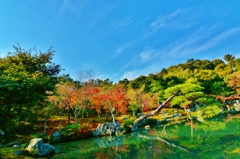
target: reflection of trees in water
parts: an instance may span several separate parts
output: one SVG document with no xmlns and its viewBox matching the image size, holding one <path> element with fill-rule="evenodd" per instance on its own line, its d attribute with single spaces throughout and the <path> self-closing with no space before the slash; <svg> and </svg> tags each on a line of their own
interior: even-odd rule
<svg viewBox="0 0 240 159">
<path fill-rule="evenodd" d="M 197 128 L 203 130 L 205 132 L 205 136 L 207 136 L 214 135 L 214 131 L 219 131 L 217 130 L 225 129 L 226 125 L 226 124 L 225 122 L 213 121 L 205 121 L 204 123 L 200 124 L 199 124 Z"/>
<path fill-rule="evenodd" d="M 221 121 L 214 120 L 208 121 L 204 121 L 204 123 L 195 123 L 190 122 L 186 124 L 183 126 L 171 127 L 167 128 L 172 130 L 168 133 L 170 137 L 171 136 L 171 132 L 176 134 L 180 137 L 174 140 L 175 142 L 184 147 L 190 150 L 195 152 L 201 156 L 201 158 L 220 158 L 218 157 L 227 158 L 232 158 L 228 156 L 231 152 L 238 153 L 238 158 L 239 156 L 240 150 L 239 148 L 240 144 L 238 141 L 240 140 L 240 125 L 239 127 L 240 118 L 229 121 L 228 122 L 228 123 Z M 234 139 L 235 136 L 238 136 L 239 138 L 238 140 Z M 191 131 L 189 133 L 189 126 L 191 127 Z M 194 135 L 193 133 L 192 135 L 193 131 L 194 129 Z M 227 137 L 225 136 L 228 135 Z"/>
<path fill-rule="evenodd" d="M 96 153 L 96 156 L 97 158 L 102 157 L 108 157 L 112 156 L 115 159 L 122 159 L 121 154 L 118 153 L 118 147 L 121 146 L 122 146 L 123 141 L 121 136 L 107 136 L 103 137 L 97 138 L 93 141 L 98 144 L 99 147 L 103 148 L 107 148 L 107 151 L 106 156 L 102 153 Z"/>
<path fill-rule="evenodd" d="M 239 118 L 232 118 L 232 120 L 227 120 L 227 122 L 213 120 L 211 121 L 205 121 L 205 123 L 199 123 L 191 122 L 183 124 L 178 124 L 171 126 L 156 127 L 156 128 L 147 130 L 143 129 L 132 133 L 120 136 L 110 136 L 95 138 L 94 141 L 96 144 L 90 146 L 90 143 L 85 144 L 85 149 L 80 148 L 84 143 L 78 145 L 74 144 L 75 150 L 79 149 L 81 150 L 77 152 L 81 157 L 101 159 L 105 158 L 118 159 L 129 158 L 133 159 L 152 158 L 234 158 L 238 158 L 240 150 L 240 131 Z M 191 134 L 193 130 L 195 134 Z M 69 154 L 74 152 L 72 150 Z M 152 130 L 155 133 L 151 133 Z"/>
<path fill-rule="evenodd" d="M 142 141 L 140 143 L 132 147 L 131 145 L 130 148 L 131 152 L 129 153 L 135 152 L 134 156 L 132 153 L 130 157 L 134 159 L 151 158 L 170 158 L 171 154 L 170 150 L 166 145 L 161 142 L 154 141 L 154 140 L 152 141 L 148 139 L 140 138 L 137 139 Z"/>
<path fill-rule="evenodd" d="M 105 148 L 115 146 L 121 146 L 123 142 L 123 140 L 121 136 L 107 136 L 103 137 L 95 138 L 94 141 L 96 143 L 100 146 L 98 147 Z"/>
<path fill-rule="evenodd" d="M 162 141 L 148 138 L 144 138 L 143 136 L 147 137 L 149 136 L 146 131 L 142 131 L 141 134 L 135 132 L 135 137 L 134 135 L 127 137 L 126 136 L 122 137 L 112 136 L 97 138 L 94 142 L 98 144 L 101 148 L 105 148 L 100 150 L 102 152 L 95 152 L 96 158 L 105 158 L 103 157 L 116 159 L 125 158 L 137 159 L 148 158 L 170 158 L 174 154 L 168 144 L 167 144 Z M 122 143 L 126 143 L 127 144 L 122 144 Z"/>
</svg>

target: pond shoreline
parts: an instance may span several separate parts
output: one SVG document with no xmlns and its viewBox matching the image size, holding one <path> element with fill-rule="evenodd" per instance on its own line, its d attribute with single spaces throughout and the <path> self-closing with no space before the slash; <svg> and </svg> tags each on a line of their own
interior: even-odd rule
<svg viewBox="0 0 240 159">
<path fill-rule="evenodd" d="M 233 116 L 229 115 L 224 118 L 213 118 L 203 123 L 199 122 L 195 122 L 190 126 L 191 122 L 180 123 L 176 123 L 170 126 L 160 126 L 154 125 L 150 126 L 150 129 L 140 128 L 139 131 L 120 135 L 118 136 L 106 136 L 90 138 L 82 140 L 77 140 L 69 142 L 54 144 L 57 148 L 62 150 L 62 153 L 54 155 L 54 158 L 70 158 L 74 156 L 77 156 L 81 158 L 96 158 L 96 156 L 101 154 L 109 157 L 113 153 L 117 153 L 114 151 L 118 151 L 118 154 L 122 156 L 130 155 L 135 151 L 144 151 L 142 154 L 142 158 L 146 158 L 149 152 L 160 155 L 160 151 L 164 155 L 178 157 L 179 159 L 181 155 L 188 155 L 192 156 L 196 158 L 203 158 L 209 155 L 226 156 L 224 157 L 237 156 L 236 151 L 238 151 L 237 147 L 239 142 L 236 142 L 236 146 L 233 144 L 235 140 L 240 138 L 239 130 L 236 126 L 240 120 L 240 114 L 238 113 Z M 222 148 L 213 148 L 215 141 L 218 146 L 226 146 L 226 151 L 222 151 Z M 135 148 L 134 144 L 147 145 L 141 148 Z M 206 150 L 199 149 L 200 144 L 202 148 L 206 147 Z M 17 148 L 8 148 L 8 150 L 17 150 Z M 157 151 L 153 151 L 153 149 L 158 149 L 160 148 L 163 150 Z M 229 125 L 230 123 L 234 123 L 236 125 Z M 190 128 L 193 128 L 193 135 L 192 133 Z M 214 152 L 214 150 L 218 152 L 216 155 Z M 221 134 L 225 131 L 225 135 Z M 127 147 L 128 151 L 124 151 Z M 131 145 L 126 147 L 126 144 Z M 239 119 L 234 122 L 235 119 Z M 211 142 L 208 145 L 207 142 Z M 32 158 L 27 156 L 26 158 Z M 167 150 L 165 149 L 167 146 Z"/>
<path fill-rule="evenodd" d="M 160 121 L 162 122 L 161 123 L 157 122 L 161 120 L 157 120 L 154 116 L 149 118 L 151 121 L 150 123 L 146 123 L 146 125 L 151 125 L 157 126 L 161 127 L 161 125 L 169 126 L 177 124 L 186 123 L 189 119 L 185 116 L 179 117 L 175 117 L 169 116 Z M 14 149 L 18 150 L 14 152 L 18 153 L 16 152 L 20 150 L 28 143 L 22 143 L 21 142 L 19 146 L 18 144 L 20 143 L 17 143 L 12 142 L 10 146 L 10 143 L 1 147 L 0 150 L 4 148 L 16 150 Z M 233 117 L 237 117 L 239 116 L 239 112 L 235 112 L 235 114 L 230 114 L 227 112 L 221 112 L 223 113 L 219 114 L 213 118 L 210 119 L 213 120 L 218 120 L 227 118 L 229 115 Z M 88 137 L 87 138 L 75 139 L 70 140 L 62 142 L 52 143 L 53 146 L 60 144 L 64 144 L 69 142 L 80 141 L 85 139 L 96 138 L 102 137 L 103 136 L 96 137 L 92 135 Z M 131 133 L 131 131 L 127 131 L 125 133 L 121 133 L 118 135 L 122 136 L 120 135 Z M 193 117 L 193 120 L 198 122 L 197 117 Z M 145 125 L 140 128 L 141 129 L 145 129 L 144 127 Z M 91 135 L 94 129 L 88 132 L 91 132 Z M 155 122 L 155 123 L 153 122 L 154 120 Z M 12 146 L 16 145 L 15 146 L 15 147 Z M 13 147 L 8 147 L 11 146 Z M 153 126 L 149 126 L 151 127 Z M 21 157 L 21 154 L 20 155 Z"/>
</svg>

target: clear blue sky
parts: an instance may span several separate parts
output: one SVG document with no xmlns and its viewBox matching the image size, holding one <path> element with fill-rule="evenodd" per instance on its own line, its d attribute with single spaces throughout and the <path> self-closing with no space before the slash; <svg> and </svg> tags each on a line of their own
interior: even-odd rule
<svg viewBox="0 0 240 159">
<path fill-rule="evenodd" d="M 13 51 L 12 45 L 20 44 L 22 48 L 28 49 L 37 46 L 38 50 L 45 51 L 51 46 L 57 51 L 53 59 L 56 64 L 60 64 L 66 70 L 62 73 L 69 73 L 73 79 L 75 78 L 77 71 L 83 69 L 93 69 L 96 78 L 103 79 L 108 78 L 113 81 L 116 82 L 124 78 L 133 79 L 141 75 L 146 75 L 159 72 L 163 67 L 167 68 L 171 65 L 185 62 L 190 58 L 211 60 L 217 58 L 223 59 L 224 54 L 231 54 L 240 58 L 240 1 L 234 0 L 229 1 L 181 0 L 171 0 L 167 1 L 155 0 L 148 1 L 144 0 L 33 0 L 2 0 L 0 4 L 0 47 L 1 57 L 6 56 L 6 52 Z"/>
</svg>

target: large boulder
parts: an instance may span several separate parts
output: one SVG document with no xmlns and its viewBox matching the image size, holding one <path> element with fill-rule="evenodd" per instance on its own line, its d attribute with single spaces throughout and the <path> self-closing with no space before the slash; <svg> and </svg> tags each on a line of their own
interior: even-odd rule
<svg viewBox="0 0 240 159">
<path fill-rule="evenodd" d="M 46 156 L 50 154 L 54 154 L 55 152 L 55 147 L 47 143 L 43 143 L 43 139 L 41 138 L 35 138 L 31 140 L 28 145 L 25 149 L 25 151 L 31 155 L 32 156 L 41 157 Z"/>
<path fill-rule="evenodd" d="M 114 122 L 110 123 L 107 123 L 99 124 L 97 128 L 95 128 L 97 129 L 93 131 L 93 135 L 96 136 L 112 135 L 115 135 L 121 131 L 120 124 L 119 122 Z"/>
<path fill-rule="evenodd" d="M 240 105 L 239 100 L 236 100 L 236 103 L 234 103 L 234 108 L 235 106 L 236 111 L 240 111 Z"/>
</svg>

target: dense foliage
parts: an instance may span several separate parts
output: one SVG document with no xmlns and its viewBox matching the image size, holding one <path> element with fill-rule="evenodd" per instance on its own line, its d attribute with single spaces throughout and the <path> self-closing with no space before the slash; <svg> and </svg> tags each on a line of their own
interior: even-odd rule
<svg viewBox="0 0 240 159">
<path fill-rule="evenodd" d="M 15 51 L 0 59 L 0 122 L 5 124 L 0 124 L 0 129 L 11 132 L 18 122 L 25 121 L 31 123 L 38 117 L 45 118 L 45 127 L 47 121 L 52 114 L 60 116 L 60 130 L 61 128 L 61 117 L 66 113 L 70 124 L 70 116 L 75 117 L 75 123 L 78 124 L 78 117 L 91 117 L 96 116 L 99 118 L 103 113 L 106 114 L 106 119 L 110 113 L 113 121 L 115 121 L 115 116 L 130 112 L 133 117 L 144 111 L 150 111 L 154 109 L 174 92 L 181 89 L 181 92 L 170 102 L 170 106 L 187 109 L 200 109 L 205 119 L 209 118 L 217 114 L 221 105 L 218 101 L 214 100 L 215 97 L 227 97 L 233 95 L 238 95 L 240 83 L 240 59 L 228 54 L 224 58 L 226 62 L 219 59 L 211 60 L 188 59 L 186 63 L 171 66 L 168 68 L 163 68 L 159 73 L 146 76 L 141 76 L 133 80 L 124 79 L 115 84 L 108 79 L 102 80 L 93 78 L 93 73 L 89 70 L 80 70 L 78 77 L 75 81 L 68 76 L 58 76 L 62 67 L 51 62 L 54 52 L 51 48 L 45 52 L 38 51 L 35 49 L 25 50 L 18 46 L 14 46 Z"/>
<path fill-rule="evenodd" d="M 57 76 L 61 70 L 60 65 L 56 65 L 51 62 L 54 52 L 51 48 L 45 52 L 39 52 L 35 49 L 24 50 L 19 46 L 14 46 L 15 51 L 10 53 L 5 57 L 0 59 L 0 123 L 4 123 L 6 124 L 1 124 L 0 128 L 6 130 L 4 129 L 15 127 L 11 124 L 24 120 L 25 121 L 29 121 L 34 119 L 34 110 L 44 107 L 47 97 L 49 93 L 54 91 L 57 80 Z"/>
</svg>

